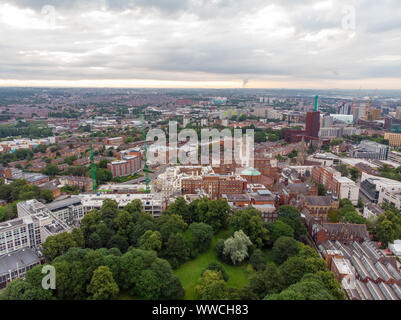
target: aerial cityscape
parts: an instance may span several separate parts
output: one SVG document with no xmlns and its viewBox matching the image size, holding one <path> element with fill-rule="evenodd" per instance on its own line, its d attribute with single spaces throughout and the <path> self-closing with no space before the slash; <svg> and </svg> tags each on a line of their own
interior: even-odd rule
<svg viewBox="0 0 401 320">
<path fill-rule="evenodd" d="M 365 20 L 376 4 L 366 0 L 350 6 L 330 1 L 311 1 L 312 14 L 299 21 L 307 6 L 285 1 L 200 1 L 63 1 L 20 1 L 0 3 L 1 58 L 0 69 L 0 300 L 152 300 L 259 301 L 265 305 L 278 300 L 401 300 L 401 83 L 400 66 L 401 7 L 398 1 L 389 1 L 377 10 L 398 12 L 389 19 L 379 16 L 370 24 Z M 188 311 L 155 305 L 153 315 L 172 314 L 182 317 Z M 383 37 L 358 58 L 368 41 L 377 39 L 379 32 Z M 247 315 L 248 305 L 241 303 L 235 314 Z M 286 45 L 294 39 L 293 50 Z M 91 22 L 105 20 L 96 27 Z M 313 14 L 322 14 L 316 21 Z"/>
</svg>

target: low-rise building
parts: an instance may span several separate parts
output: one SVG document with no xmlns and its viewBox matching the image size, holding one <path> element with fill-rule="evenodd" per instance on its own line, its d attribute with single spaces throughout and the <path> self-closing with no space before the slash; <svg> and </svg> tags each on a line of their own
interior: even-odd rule
<svg viewBox="0 0 401 320">
<path fill-rule="evenodd" d="M 143 211 L 149 213 L 156 218 L 160 216 L 165 208 L 162 195 L 159 193 L 150 193 L 148 194 L 82 194 L 78 195 L 82 202 L 83 207 L 85 212 L 88 212 L 93 209 L 99 209 L 102 207 L 104 199 L 109 199 L 113 200 L 117 202 L 119 208 L 123 208 L 127 205 L 135 200 L 140 200 L 142 203 Z"/>
<path fill-rule="evenodd" d="M 30 248 L 24 248 L 7 255 L 0 256 L 0 289 L 5 288 L 9 282 L 18 278 L 24 278 L 26 273 L 34 267 L 39 264 L 43 263 L 43 258 L 42 254 L 38 251 Z"/>
<path fill-rule="evenodd" d="M 351 156 L 354 158 L 372 159 L 381 160 L 386 160 L 388 159 L 389 151 L 389 146 L 370 141 L 365 140 L 361 142 L 361 143 L 358 147 L 351 151 Z"/>
<path fill-rule="evenodd" d="M 312 176 L 315 181 L 320 184 L 324 185 L 328 193 L 337 197 L 340 199 L 348 199 L 355 205 L 357 204 L 359 197 L 359 188 L 354 181 L 346 177 L 342 177 L 341 173 L 332 168 L 328 167 L 314 167 L 312 171 Z"/>
<path fill-rule="evenodd" d="M 66 186 L 64 185 L 74 186 L 78 188 L 80 190 L 84 190 L 85 192 L 90 191 L 93 189 L 93 183 L 92 179 L 88 177 L 70 176 L 59 176 L 58 179 L 61 185 Z"/>
<path fill-rule="evenodd" d="M 396 240 L 392 243 L 389 243 L 388 247 L 391 252 L 395 255 L 399 257 L 401 257 L 401 240 Z"/>
<path fill-rule="evenodd" d="M 38 186 L 44 183 L 49 182 L 49 177 L 46 175 L 40 173 L 36 173 L 24 172 L 22 170 L 13 168 L 15 169 L 12 169 L 12 175 L 9 179 L 9 180 L 13 180 L 22 179 L 26 180 L 28 184 L 32 185 L 36 185 Z"/>
<path fill-rule="evenodd" d="M 69 226 L 79 226 L 79 224 L 86 212 L 79 197 L 69 197 L 69 198 L 57 201 L 54 201 L 46 205 L 46 206 L 51 212 L 57 218 L 65 223 Z"/>
<path fill-rule="evenodd" d="M 389 160 L 398 164 L 401 164 L 401 153 L 396 151 L 390 151 L 388 159 Z"/>
<path fill-rule="evenodd" d="M 0 255 L 8 254 L 21 249 L 28 248 L 34 248 L 39 246 L 45 241 L 48 236 L 55 235 L 61 232 L 69 231 L 71 229 L 56 217 L 54 217 L 45 205 L 36 200 L 21 201 L 17 205 L 18 218 L 0 223 Z"/>
<path fill-rule="evenodd" d="M 105 145 L 113 145 L 117 146 L 123 143 L 124 141 L 125 140 L 121 137 L 116 137 L 112 138 L 106 138 L 104 141 Z"/>
<path fill-rule="evenodd" d="M 344 243 L 339 240 L 329 240 L 318 245 L 318 249 L 320 253 L 326 260 L 329 269 L 333 271 L 336 277 L 341 283 L 342 288 L 346 293 L 349 299 L 354 300 L 401 300 L 401 292 L 400 287 L 401 277 L 394 258 L 385 257 L 378 248 L 377 244 L 368 240 L 361 241 L 357 240 Z"/>
<path fill-rule="evenodd" d="M 330 209 L 337 210 L 339 209 L 339 203 L 338 199 L 331 196 L 303 196 L 301 199 L 301 206 L 307 210 L 315 220 L 320 221 L 329 221 L 328 214 Z"/>
<path fill-rule="evenodd" d="M 389 145 L 393 147 L 397 147 L 401 146 L 401 135 L 400 133 L 396 133 L 386 132 L 384 136 L 384 139 L 389 140 Z"/>
<path fill-rule="evenodd" d="M 364 207 L 363 213 L 363 217 L 366 219 L 375 219 L 379 216 L 383 214 L 384 214 L 385 211 L 383 209 L 372 203 L 368 202 Z"/>
<path fill-rule="evenodd" d="M 394 180 L 386 178 L 374 176 L 363 173 L 361 177 L 360 191 L 360 195 L 367 200 L 374 203 L 380 204 L 384 202 L 392 203 L 395 205 L 400 207 L 399 199 L 399 195 L 401 192 L 401 182 Z"/>
<path fill-rule="evenodd" d="M 107 167 L 111 172 L 114 177 L 120 177 L 129 176 L 139 172 L 141 170 L 142 166 L 141 154 L 138 152 L 121 152 L 119 156 L 119 160 L 108 163 Z"/>
</svg>

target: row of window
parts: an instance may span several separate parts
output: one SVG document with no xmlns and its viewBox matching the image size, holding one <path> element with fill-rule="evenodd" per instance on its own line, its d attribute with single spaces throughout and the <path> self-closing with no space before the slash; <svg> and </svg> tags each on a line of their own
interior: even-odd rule
<svg viewBox="0 0 401 320">
<path fill-rule="evenodd" d="M 26 272 L 30 270 L 39 263 L 35 263 L 26 267 L 21 268 L 17 270 L 13 270 L 11 273 L 11 280 L 10 277 L 10 273 L 5 274 L 0 276 L 0 283 L 3 283 L 8 282 L 18 277 L 18 276 L 20 277 L 24 275 L 25 275 Z"/>
</svg>

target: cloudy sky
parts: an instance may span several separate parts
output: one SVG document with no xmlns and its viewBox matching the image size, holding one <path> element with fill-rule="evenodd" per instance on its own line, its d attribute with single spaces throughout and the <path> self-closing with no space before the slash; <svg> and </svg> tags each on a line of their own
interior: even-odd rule
<svg viewBox="0 0 401 320">
<path fill-rule="evenodd" d="M 232 0 L 0 0 L 0 85 L 61 86 L 152 87 L 299 88 L 401 89 L 401 0 L 395 0 Z"/>
</svg>

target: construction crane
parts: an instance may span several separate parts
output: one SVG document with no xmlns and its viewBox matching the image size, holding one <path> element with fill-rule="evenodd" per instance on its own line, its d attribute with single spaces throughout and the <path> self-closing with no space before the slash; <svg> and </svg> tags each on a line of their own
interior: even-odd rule
<svg viewBox="0 0 401 320">
<path fill-rule="evenodd" d="M 144 148 L 145 160 L 145 164 L 144 169 L 146 177 L 145 181 L 146 185 L 146 194 L 148 194 L 150 193 L 149 182 L 150 182 L 149 177 L 148 163 L 147 146 L 145 128 L 145 121 L 143 115 L 141 115 L 140 120 L 141 118 L 142 126 L 142 138 L 144 142 Z"/>
<path fill-rule="evenodd" d="M 92 116 L 92 120 L 91 135 L 91 148 L 90 152 L 91 168 L 92 177 L 93 187 L 93 192 L 96 193 L 97 186 L 96 183 L 96 171 L 94 159 L 94 150 L 93 146 L 94 142 L 94 132 L 93 128 L 94 124 L 94 116 Z"/>
<path fill-rule="evenodd" d="M 371 111 L 371 97 L 369 97 L 368 100 L 367 107 L 365 113 L 365 120 L 369 120 L 369 118 Z"/>
</svg>

